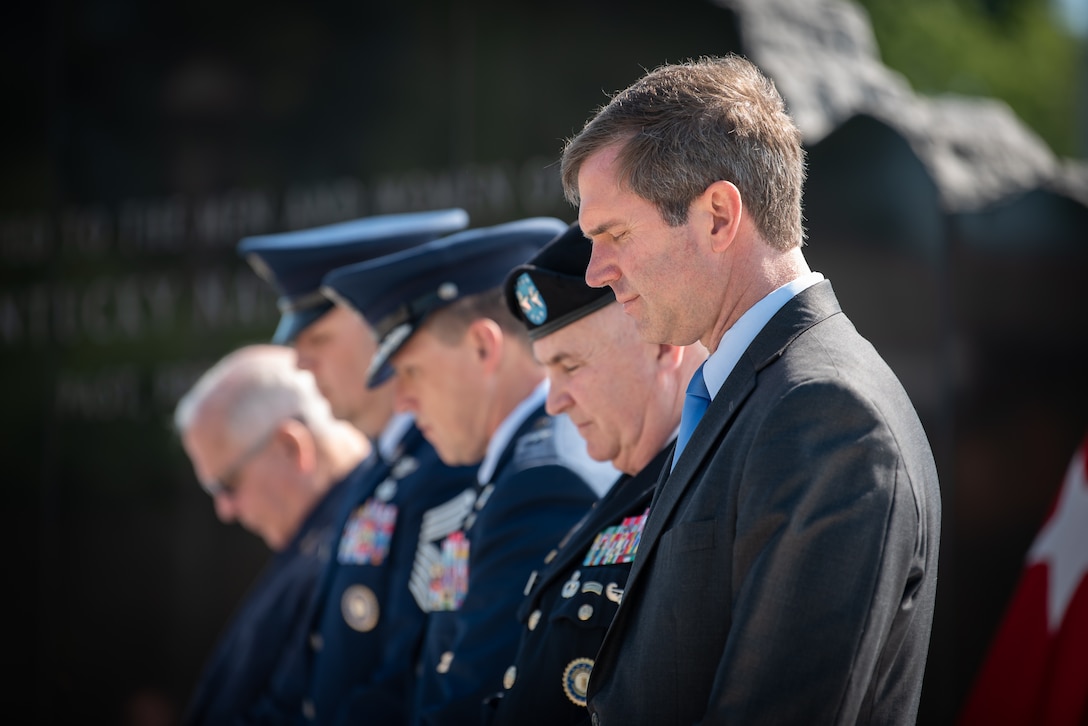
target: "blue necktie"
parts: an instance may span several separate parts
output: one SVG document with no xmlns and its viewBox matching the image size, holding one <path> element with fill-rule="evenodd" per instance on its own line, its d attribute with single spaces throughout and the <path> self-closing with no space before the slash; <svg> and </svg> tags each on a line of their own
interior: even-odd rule
<svg viewBox="0 0 1088 726">
<path fill-rule="evenodd" d="M 679 458 L 681 453 L 708 407 L 711 399 L 703 377 L 703 365 L 699 366 L 687 387 L 676 446 L 673 457 L 673 468 Z"/>
</svg>

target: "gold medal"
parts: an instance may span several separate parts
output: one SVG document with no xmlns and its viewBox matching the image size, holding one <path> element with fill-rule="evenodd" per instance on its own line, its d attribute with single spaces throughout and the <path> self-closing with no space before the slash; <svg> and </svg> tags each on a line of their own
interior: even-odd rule
<svg viewBox="0 0 1088 726">
<path fill-rule="evenodd" d="M 580 707 L 585 707 L 587 703 L 588 682 L 594 662 L 591 658 L 577 658 L 569 663 L 565 669 L 562 678 L 562 686 L 565 694 L 571 702 Z"/>
<path fill-rule="evenodd" d="M 347 625 L 358 632 L 369 632 L 377 625 L 379 618 L 379 604 L 376 596 L 371 589 L 363 585 L 356 584 L 349 587 L 344 591 L 341 601 L 342 614 Z"/>
</svg>

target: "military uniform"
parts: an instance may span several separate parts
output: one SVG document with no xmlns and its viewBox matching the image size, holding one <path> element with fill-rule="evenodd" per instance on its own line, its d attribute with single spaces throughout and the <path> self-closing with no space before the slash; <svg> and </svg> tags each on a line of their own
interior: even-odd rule
<svg viewBox="0 0 1088 726">
<path fill-rule="evenodd" d="M 376 443 L 377 452 L 354 473 L 337 521 L 334 551 L 322 576 L 298 646 L 306 654 L 305 689 L 285 708 L 294 722 L 330 724 L 361 722 L 392 724 L 407 721 L 415 674 L 415 661 L 423 631 L 425 613 L 407 590 L 423 512 L 474 484 L 476 467 L 446 467 L 408 416 L 394 417 Z M 272 341 L 287 345 L 335 305 L 320 289 L 323 277 L 335 268 L 398 252 L 467 227 L 468 214 L 457 208 L 426 212 L 380 215 L 315 228 L 246 238 L 238 245 L 238 252 L 279 294 L 281 319 Z"/>
<path fill-rule="evenodd" d="M 654 488 L 672 445 L 664 441 L 665 447 L 634 476 L 623 475 L 591 510 L 549 553 L 525 583 L 518 618 L 523 627 L 516 657 L 503 675 L 503 689 L 489 698 L 484 710 L 484 724 L 538 724 L 550 726 L 588 723 L 591 717 L 586 707 L 586 692 L 596 655 L 621 600 L 649 510 Z M 584 281 L 592 247 L 576 222 L 527 261 L 508 272 L 503 289 L 508 309 L 525 325 L 534 343 L 616 302 L 611 288 L 591 288 Z"/>
<path fill-rule="evenodd" d="M 533 570 L 525 584 L 517 618 L 522 625 L 521 640 L 516 657 L 503 675 L 503 691 L 490 698 L 486 708 L 485 724 L 519 726 L 589 723 L 590 715 L 586 707 L 586 688 L 597 652 L 621 599 L 656 483 L 672 443 L 635 476 L 623 476 L 576 527 L 572 529 L 544 559 L 539 570 Z"/>
<path fill-rule="evenodd" d="M 369 722 L 387 724 L 406 723 L 415 679 L 415 660 L 424 632 L 425 612 L 409 589 L 423 514 L 474 484 L 476 467 L 446 467 L 416 427 L 412 424 L 391 457 L 381 457 L 354 482 L 345 508 L 341 513 L 340 538 L 318 590 L 309 638 L 309 689 L 300 709 L 305 723 L 338 724 Z"/>
<path fill-rule="evenodd" d="M 457 501 L 460 512 L 447 510 L 447 514 L 462 514 L 460 521 L 451 519 L 455 528 L 439 540 L 421 541 L 421 551 L 439 558 L 428 579 L 432 606 L 421 659 L 421 672 L 415 704 L 416 724 L 478 724 L 483 700 L 501 686 L 504 669 L 514 656 L 521 631 L 515 614 L 523 596 L 516 583 L 523 583 L 536 563 L 595 502 L 604 477 L 614 478 L 615 471 L 589 459 L 584 450 L 556 445 L 564 439 L 559 430 L 572 425 L 566 417 L 551 418 L 540 405 L 528 415 L 504 450 L 494 475 L 478 483 L 471 496 Z"/>
<path fill-rule="evenodd" d="M 430 614 L 420 660 L 413 721 L 419 724 L 478 724 L 484 697 L 500 688 L 503 670 L 514 656 L 520 631 L 515 612 L 522 596 L 515 583 L 523 583 L 534 565 L 588 509 L 616 478 L 615 468 L 592 461 L 568 417 L 551 417 L 543 410 L 548 387 L 545 381 L 509 413 L 491 435 L 476 485 L 425 514 L 412 586 L 415 596 L 425 599 Z M 367 380 L 374 386 L 394 375 L 390 360 L 432 312 L 468 296 L 484 295 L 498 288 L 507 272 L 568 227 L 558 219 L 535 218 L 479 230 L 470 230 L 379 260 L 334 271 L 324 279 L 323 290 L 373 321 L 380 340 Z"/>
<path fill-rule="evenodd" d="M 328 560 L 338 532 L 337 523 L 350 486 L 347 479 L 334 484 L 306 518 L 287 547 L 275 554 L 238 609 L 207 662 L 182 720 L 187 725 L 250 723 L 289 723 L 289 711 L 296 710 L 305 688 L 305 640 L 307 621 L 316 584 Z"/>
</svg>

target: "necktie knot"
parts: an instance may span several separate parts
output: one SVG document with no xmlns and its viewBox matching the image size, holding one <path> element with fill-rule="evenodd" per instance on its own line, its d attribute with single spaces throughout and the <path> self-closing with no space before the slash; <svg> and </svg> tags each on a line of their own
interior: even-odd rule
<svg viewBox="0 0 1088 726">
<path fill-rule="evenodd" d="M 703 374 L 703 365 L 699 366 L 693 375 L 686 389 L 686 396 L 699 398 L 708 403 L 710 400 L 709 392 L 706 386 Z"/>
<path fill-rule="evenodd" d="M 673 457 L 673 464 L 674 468 L 682 451 L 690 439 L 693 432 L 710 404 L 711 398 L 705 383 L 703 373 L 703 365 L 699 366 L 687 387 L 676 446 Z"/>
</svg>

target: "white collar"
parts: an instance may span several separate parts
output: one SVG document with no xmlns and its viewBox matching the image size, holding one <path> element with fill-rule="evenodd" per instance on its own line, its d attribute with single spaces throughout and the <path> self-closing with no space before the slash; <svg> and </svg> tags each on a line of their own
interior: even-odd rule
<svg viewBox="0 0 1088 726">
<path fill-rule="evenodd" d="M 381 458 L 388 462 L 392 462 L 396 449 L 414 422 L 414 416 L 409 413 L 396 413 L 391 418 L 379 435 L 376 445 Z"/>
<path fill-rule="evenodd" d="M 749 345 L 777 312 L 790 300 L 802 291 L 823 280 L 824 276 L 818 272 L 810 272 L 781 286 L 767 295 L 746 311 L 724 334 L 716 350 L 707 360 L 703 368 L 704 381 L 710 394 L 713 399 Z"/>
</svg>

